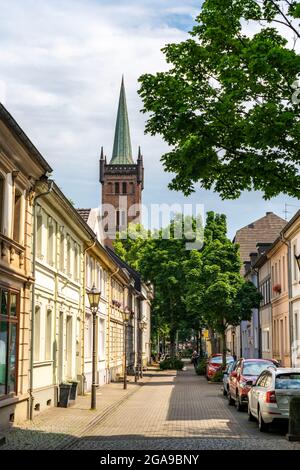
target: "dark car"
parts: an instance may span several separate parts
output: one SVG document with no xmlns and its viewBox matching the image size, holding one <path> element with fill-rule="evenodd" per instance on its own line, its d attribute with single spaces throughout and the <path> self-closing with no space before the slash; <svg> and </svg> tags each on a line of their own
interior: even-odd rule
<svg viewBox="0 0 300 470">
<path fill-rule="evenodd" d="M 216 374 L 218 372 L 222 370 L 223 358 L 222 354 L 213 354 L 209 359 L 207 363 L 206 374 L 206 376 L 207 380 L 211 380 Z M 231 362 L 235 359 L 231 356 L 226 356 L 226 364 L 230 363 Z"/>
<path fill-rule="evenodd" d="M 229 385 L 227 395 L 229 405 L 236 405 L 237 410 L 240 411 L 247 407 L 248 401 L 248 393 L 251 387 L 250 382 L 254 383 L 261 372 L 269 367 L 276 367 L 274 361 L 266 359 L 248 359 L 241 358 L 237 362 L 229 377 Z"/>
</svg>

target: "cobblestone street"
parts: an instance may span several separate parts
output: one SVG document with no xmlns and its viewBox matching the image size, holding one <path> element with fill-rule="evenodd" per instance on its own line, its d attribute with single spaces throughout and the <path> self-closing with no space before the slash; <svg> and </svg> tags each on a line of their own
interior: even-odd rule
<svg viewBox="0 0 300 470">
<path fill-rule="evenodd" d="M 289 443 L 285 438 L 285 429 L 274 429 L 265 435 L 259 432 L 256 423 L 250 423 L 245 412 L 237 412 L 234 407 L 229 407 L 220 390 L 220 384 L 207 383 L 206 378 L 195 375 L 192 366 L 188 365 L 186 370 L 177 373 L 170 371 L 149 371 L 149 376 L 145 376 L 143 385 L 130 383 L 128 391 L 124 392 L 121 384 L 111 384 L 101 388 L 98 398 L 98 413 L 93 417 L 88 409 L 88 398 L 83 399 L 74 407 L 68 409 L 54 408 L 40 415 L 33 424 L 14 429 L 7 435 L 7 444 L 1 449 L 31 449 L 42 448 L 55 449 L 59 448 L 70 449 L 129 450 L 140 449 L 144 450 L 217 449 L 263 449 L 300 450 L 300 443 Z"/>
</svg>

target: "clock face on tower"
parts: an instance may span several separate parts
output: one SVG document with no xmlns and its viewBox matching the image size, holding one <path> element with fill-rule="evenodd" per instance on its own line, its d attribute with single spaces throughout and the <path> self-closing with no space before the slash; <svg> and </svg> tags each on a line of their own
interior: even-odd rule
<svg viewBox="0 0 300 470">
<path fill-rule="evenodd" d="M 139 147 L 136 164 L 133 160 L 128 116 L 124 83 L 124 79 L 122 78 L 115 132 L 113 150 L 111 159 L 108 164 L 102 148 L 100 160 L 100 181 L 102 185 L 102 208 L 103 224 L 105 239 L 105 244 L 111 248 L 117 232 L 126 230 L 129 223 L 141 223 L 141 209 L 144 171 L 143 164 L 143 158 Z"/>
</svg>

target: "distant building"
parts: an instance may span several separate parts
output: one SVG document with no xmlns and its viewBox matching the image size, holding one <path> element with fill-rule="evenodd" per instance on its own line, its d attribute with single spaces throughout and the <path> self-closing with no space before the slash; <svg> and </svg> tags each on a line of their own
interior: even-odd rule
<svg viewBox="0 0 300 470">
<path fill-rule="evenodd" d="M 243 264 L 240 273 L 244 276 L 246 271 L 247 276 L 251 278 L 255 285 L 257 284 L 254 273 L 250 274 L 250 253 L 257 253 L 257 244 L 272 244 L 286 224 L 286 221 L 272 212 L 267 212 L 265 216 L 257 220 L 238 230 L 232 242 L 238 243 L 241 260 Z M 235 328 L 229 327 L 227 330 L 227 345 L 232 346 L 234 334 L 234 341 L 235 351 L 232 351 L 238 356 L 248 357 L 253 348 L 253 353 L 258 354 L 259 340 L 260 334 L 258 322 L 258 315 L 257 311 L 253 311 L 252 322 L 243 321 L 240 326 Z"/>
</svg>

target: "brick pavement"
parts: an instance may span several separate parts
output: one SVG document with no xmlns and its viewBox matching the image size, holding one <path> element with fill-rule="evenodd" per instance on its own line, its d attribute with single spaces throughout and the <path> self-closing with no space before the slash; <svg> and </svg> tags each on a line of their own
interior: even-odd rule
<svg viewBox="0 0 300 470">
<path fill-rule="evenodd" d="M 123 383 L 112 383 L 102 386 L 97 392 L 97 411 L 90 410 L 90 394 L 83 396 L 78 396 L 75 404 L 67 408 L 63 408 L 53 407 L 37 415 L 32 422 L 28 421 L 13 427 L 8 432 L 4 433 L 6 440 L 6 444 L 0 447 L 0 450 L 13 449 L 60 449 L 68 447 L 70 444 L 85 432 L 94 424 L 112 412 L 132 395 L 138 391 L 143 384 L 150 380 L 151 376 L 151 370 L 141 379 L 136 384 L 130 376 L 127 390 L 123 390 Z"/>
<path fill-rule="evenodd" d="M 300 450 L 300 443 L 288 443 L 283 434 L 277 431 L 266 434 L 259 433 L 256 423 L 248 422 L 246 413 L 239 413 L 227 404 L 220 391 L 220 384 L 211 384 L 195 374 L 192 366 L 188 366 L 187 370 L 177 373 L 173 371 L 157 371 L 144 378 L 143 385 L 131 383 L 127 391 L 122 390 L 122 384 L 110 384 L 101 388 L 98 394 L 98 408 L 97 413 L 89 411 L 89 398 L 79 397 L 76 406 L 66 409 L 55 408 L 41 414 L 34 422 L 12 430 L 8 435 L 8 442 L 2 449 L 41 448 L 55 449 L 59 448 L 113 450 L 152 449 L 156 450 L 165 449 L 271 449 Z"/>
</svg>

